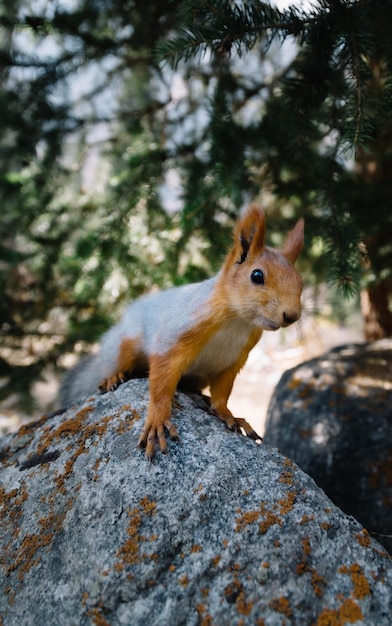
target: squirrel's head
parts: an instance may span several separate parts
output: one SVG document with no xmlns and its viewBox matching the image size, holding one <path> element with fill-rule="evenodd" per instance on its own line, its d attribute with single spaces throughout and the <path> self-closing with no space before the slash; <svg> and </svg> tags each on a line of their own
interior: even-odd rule
<svg viewBox="0 0 392 626">
<path fill-rule="evenodd" d="M 295 262 L 302 249 L 304 241 L 304 222 L 302 218 L 287 235 L 282 247 L 278 250 L 265 246 L 265 214 L 259 207 L 252 205 L 238 222 L 235 231 L 235 241 L 223 269 L 223 285 L 228 289 L 225 294 L 232 312 L 252 324 L 263 330 L 273 330 L 290 325 L 299 319 L 301 312 L 301 298 L 303 283 L 301 276 L 294 267 Z"/>
</svg>

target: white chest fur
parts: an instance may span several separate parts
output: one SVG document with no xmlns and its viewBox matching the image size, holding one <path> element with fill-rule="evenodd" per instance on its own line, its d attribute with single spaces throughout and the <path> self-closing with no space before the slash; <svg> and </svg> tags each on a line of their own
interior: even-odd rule
<svg viewBox="0 0 392 626">
<path fill-rule="evenodd" d="M 239 355 L 248 341 L 253 328 L 242 320 L 233 320 L 226 323 L 208 342 L 203 348 L 186 372 L 187 375 L 204 377 L 221 372 L 238 360 Z"/>
</svg>

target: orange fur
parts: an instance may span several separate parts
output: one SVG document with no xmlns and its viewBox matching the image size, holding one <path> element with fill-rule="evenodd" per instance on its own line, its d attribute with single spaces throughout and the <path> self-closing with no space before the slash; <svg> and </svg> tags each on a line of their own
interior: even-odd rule
<svg viewBox="0 0 392 626">
<path fill-rule="evenodd" d="M 165 454 L 167 447 L 164 430 L 168 431 L 170 439 L 178 439 L 177 430 L 170 420 L 170 416 L 173 396 L 180 379 L 188 367 L 199 353 L 201 348 L 216 331 L 217 323 L 207 324 L 203 323 L 184 333 L 176 345 L 165 355 L 154 355 L 149 358 L 149 378 L 150 396 L 147 419 L 139 439 L 139 445 L 145 448 L 146 458 L 151 459 L 153 455 L 156 439 L 160 449 Z"/>
<path fill-rule="evenodd" d="M 304 231 L 304 220 L 302 217 L 297 223 L 295 227 L 290 231 L 286 237 L 285 241 L 281 250 L 282 254 L 292 263 L 294 264 L 300 253 L 303 247 Z"/>
<path fill-rule="evenodd" d="M 118 368 L 120 371 L 129 372 L 134 368 L 136 360 L 136 356 L 138 353 L 138 341 L 128 338 L 126 338 L 121 341 L 119 350 L 118 361 Z"/>
<path fill-rule="evenodd" d="M 146 369 L 146 360 L 141 353 L 140 348 L 140 341 L 129 338 L 125 338 L 120 342 L 116 371 L 109 377 L 101 381 L 98 388 L 100 393 L 104 393 L 115 390 L 119 385 L 126 381 L 135 370 L 138 367 L 144 370 Z"/>
</svg>

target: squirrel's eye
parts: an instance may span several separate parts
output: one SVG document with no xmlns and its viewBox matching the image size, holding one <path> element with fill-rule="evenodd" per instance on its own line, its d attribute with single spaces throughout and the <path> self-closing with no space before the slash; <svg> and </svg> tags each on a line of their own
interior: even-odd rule
<svg viewBox="0 0 392 626">
<path fill-rule="evenodd" d="M 259 269 L 254 269 L 256 270 L 253 270 L 250 277 L 252 282 L 259 285 L 263 285 L 265 281 L 264 280 L 264 275 L 263 271 Z"/>
</svg>

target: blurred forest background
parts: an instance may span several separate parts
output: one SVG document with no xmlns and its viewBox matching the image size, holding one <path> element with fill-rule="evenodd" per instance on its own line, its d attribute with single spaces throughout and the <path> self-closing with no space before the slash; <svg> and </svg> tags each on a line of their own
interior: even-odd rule
<svg viewBox="0 0 392 626">
<path fill-rule="evenodd" d="M 295 3 L 217 0 L 1 0 L 0 7 L 0 402 L 31 412 L 36 381 L 47 380 L 67 366 L 67 354 L 82 354 L 117 317 L 128 300 L 148 290 L 203 279 L 217 271 L 230 242 L 233 224 L 244 204 L 257 199 L 267 211 L 269 241 L 275 246 L 300 216 L 306 219 L 306 247 L 300 265 L 317 314 L 319 295 L 328 283 L 329 312 L 339 321 L 361 301 L 364 339 L 371 340 L 392 335 L 391 289 L 392 229 L 392 6 L 391 0 L 326 0 Z"/>
</svg>

